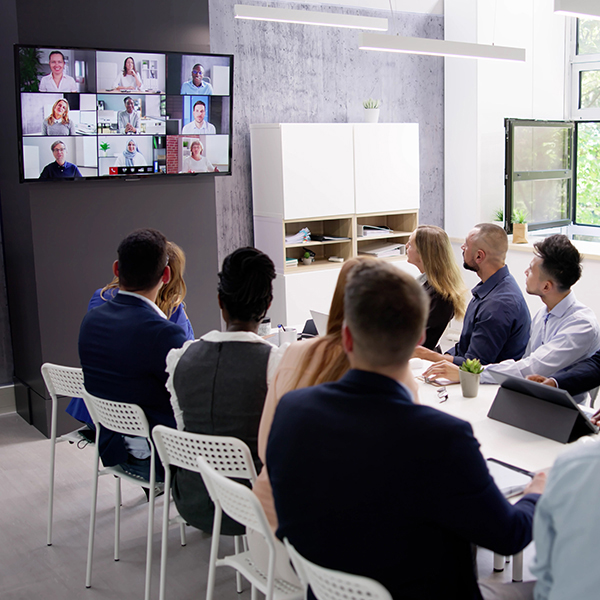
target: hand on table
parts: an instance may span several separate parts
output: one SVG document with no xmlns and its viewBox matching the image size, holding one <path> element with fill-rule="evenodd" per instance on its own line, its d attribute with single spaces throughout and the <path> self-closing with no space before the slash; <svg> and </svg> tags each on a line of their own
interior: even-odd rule
<svg viewBox="0 0 600 600">
<path fill-rule="evenodd" d="M 441 361 L 452 361 L 452 358 L 448 355 L 443 355 L 437 352 L 428 349 L 422 346 L 417 346 L 413 353 L 412 358 L 418 358 L 429 361 L 435 363 Z"/>
<path fill-rule="evenodd" d="M 524 490 L 523 495 L 533 493 L 542 494 L 545 489 L 547 476 L 545 472 L 541 472 L 536 474 L 532 480 Z"/>
<path fill-rule="evenodd" d="M 134 127 L 129 123 L 127 123 L 125 129 L 125 133 L 136 133 L 136 128 Z"/>
<path fill-rule="evenodd" d="M 433 380 L 443 378 L 453 382 L 457 382 L 460 380 L 459 373 L 459 366 L 445 360 L 436 363 L 431 366 L 423 373 L 423 377 Z"/>
</svg>

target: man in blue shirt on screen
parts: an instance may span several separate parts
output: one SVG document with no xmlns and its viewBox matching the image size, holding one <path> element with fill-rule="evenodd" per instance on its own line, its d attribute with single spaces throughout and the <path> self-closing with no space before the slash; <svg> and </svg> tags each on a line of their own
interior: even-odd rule
<svg viewBox="0 0 600 600">
<path fill-rule="evenodd" d="M 67 151 L 65 144 L 62 141 L 58 140 L 51 145 L 52 152 L 55 158 L 55 162 L 46 165 L 40 175 L 39 179 L 58 179 L 81 178 L 82 176 L 76 165 L 73 164 L 66 161 Z"/>
<path fill-rule="evenodd" d="M 485 365 L 510 359 L 519 360 L 523 355 L 529 342 L 531 319 L 530 313 L 520 288 L 505 263 L 506 254 L 508 250 L 508 239 L 505 230 L 496 224 L 484 223 L 477 225 L 470 231 L 462 245 L 464 268 L 475 272 L 482 281 L 472 289 L 473 297 L 467 308 L 459 342 L 444 355 L 421 347 L 416 348 L 414 356 L 434 362 L 445 360 L 459 366 L 467 359 L 477 358 Z"/>
<path fill-rule="evenodd" d="M 200 64 L 195 64 L 192 70 L 192 78 L 182 84 L 180 94 L 185 95 L 213 95 L 213 90 L 211 84 L 203 81 L 204 73 L 204 67 Z"/>
</svg>

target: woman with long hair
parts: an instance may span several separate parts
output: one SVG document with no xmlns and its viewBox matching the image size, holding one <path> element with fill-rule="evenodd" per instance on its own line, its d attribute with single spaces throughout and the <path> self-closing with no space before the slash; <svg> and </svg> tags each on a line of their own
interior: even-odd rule
<svg viewBox="0 0 600 600">
<path fill-rule="evenodd" d="M 450 321 L 454 316 L 460 320 L 464 317 L 466 303 L 465 298 L 465 288 L 462 277 L 455 259 L 449 238 L 445 231 L 439 227 L 431 225 L 420 225 L 411 235 L 407 244 L 407 258 L 409 263 L 415 265 L 419 270 L 421 274 L 419 278 L 430 299 L 430 309 L 426 329 L 426 338 L 422 346 L 430 350 L 436 349 L 438 342 Z"/>
<path fill-rule="evenodd" d="M 135 68 L 135 62 L 133 57 L 127 57 L 124 62 L 123 69 L 122 71 L 113 85 L 113 89 L 118 91 L 127 90 L 139 90 L 142 86 L 142 82 Z"/>
<path fill-rule="evenodd" d="M 69 105 L 66 99 L 58 99 L 53 105 L 50 116 L 43 120 L 42 127 L 42 135 L 53 136 L 75 135 L 75 125 L 72 120 L 69 119 Z"/>
<path fill-rule="evenodd" d="M 194 331 L 185 311 L 185 305 L 184 301 L 187 290 L 184 278 L 186 259 L 184 251 L 176 244 L 172 242 L 167 242 L 167 250 L 168 262 L 171 272 L 170 281 L 160 289 L 156 301 L 158 306 L 170 321 L 179 325 L 185 330 L 187 340 L 194 340 Z M 104 287 L 95 291 L 88 305 L 88 312 L 105 302 L 110 301 L 116 296 L 119 286 L 119 279 L 115 276 L 111 282 Z M 86 423 L 90 429 L 94 429 L 91 417 L 82 398 L 73 398 L 65 411 L 81 422 Z"/>
<path fill-rule="evenodd" d="M 183 348 L 171 350 L 167 357 L 167 384 L 178 429 L 203 434 L 237 437 L 247 443 L 258 469 L 260 465 L 257 449 L 258 429 L 268 385 L 280 357 L 280 350 L 257 335 L 258 328 L 272 301 L 272 282 L 275 277 L 275 266 L 266 254 L 254 248 L 239 248 L 226 257 L 219 275 L 218 300 L 226 326 L 226 331 L 211 331 L 195 341 L 184 344 Z M 214 508 L 200 474 L 183 469 L 177 469 L 173 474 L 172 494 L 179 514 L 191 525 L 206 532 L 212 532 Z M 223 514 L 221 533 L 228 535 L 242 535 L 246 528 Z"/>
<path fill-rule="evenodd" d="M 353 268 L 359 263 L 376 259 L 370 257 L 362 256 L 346 260 L 340 271 L 330 309 L 326 335 L 291 345 L 287 348 L 268 391 L 260 424 L 258 442 L 258 452 L 263 463 L 263 467 L 253 488 L 263 507 L 273 531 L 277 529 L 277 518 L 274 505 L 272 491 L 265 462 L 267 441 L 276 408 L 282 396 L 289 391 L 340 379 L 349 368 L 349 363 L 342 347 L 342 327 L 344 319 L 344 294 L 347 280 Z"/>
</svg>

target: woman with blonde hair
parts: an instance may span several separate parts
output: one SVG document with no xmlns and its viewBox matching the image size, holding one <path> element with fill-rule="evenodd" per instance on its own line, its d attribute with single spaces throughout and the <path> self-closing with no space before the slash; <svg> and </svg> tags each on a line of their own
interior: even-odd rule
<svg viewBox="0 0 600 600">
<path fill-rule="evenodd" d="M 172 242 L 167 242 L 167 250 L 168 262 L 171 272 L 170 281 L 160 289 L 156 299 L 156 304 L 170 321 L 181 326 L 185 332 L 187 340 L 194 340 L 194 331 L 185 311 L 185 305 L 184 300 L 187 290 L 183 276 L 185 269 L 186 257 L 182 249 L 176 244 Z M 95 291 L 88 305 L 88 312 L 108 301 L 114 300 L 119 288 L 119 282 L 118 277 L 114 277 L 112 281 L 104 287 Z M 78 420 L 86 424 L 93 430 L 92 420 L 82 398 L 73 398 L 65 411 Z"/>
<path fill-rule="evenodd" d="M 418 277 L 430 299 L 430 309 L 426 329 L 426 338 L 422 346 L 433 351 L 437 346 L 440 338 L 453 316 L 461 320 L 464 316 L 466 303 L 465 298 L 465 288 L 462 277 L 455 259 L 449 238 L 445 231 L 439 227 L 431 225 L 421 225 L 412 233 L 406 246 L 408 262 L 416 266 L 422 274 Z"/>
<path fill-rule="evenodd" d="M 68 115 L 69 111 L 69 105 L 66 99 L 58 99 L 53 105 L 50 116 L 42 121 L 42 135 L 51 136 L 75 135 L 75 124 L 70 120 Z"/>
<path fill-rule="evenodd" d="M 340 379 L 349 368 L 349 363 L 342 347 L 342 327 L 344 319 L 344 295 L 347 279 L 353 269 L 358 263 L 377 259 L 367 257 L 358 257 L 347 260 L 341 268 L 331 304 L 326 335 L 298 343 L 291 344 L 285 352 L 268 390 L 258 432 L 258 451 L 263 467 L 253 488 L 263 507 L 272 528 L 275 532 L 278 523 L 266 463 L 266 447 L 271 426 L 277 405 L 283 395 L 292 390 Z"/>
</svg>

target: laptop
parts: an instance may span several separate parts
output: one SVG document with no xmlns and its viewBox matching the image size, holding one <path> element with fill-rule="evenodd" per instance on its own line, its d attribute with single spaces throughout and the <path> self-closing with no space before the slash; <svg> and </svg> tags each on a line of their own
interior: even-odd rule
<svg viewBox="0 0 600 600">
<path fill-rule="evenodd" d="M 503 462 L 493 458 L 487 458 L 487 463 L 490 474 L 499 489 L 506 498 L 521 494 L 533 478 L 534 473 L 525 470 Z"/>
<path fill-rule="evenodd" d="M 321 312 L 310 310 L 310 313 L 313 320 L 316 328 L 319 335 L 322 336 L 326 335 L 327 331 L 327 326 L 329 315 Z"/>
</svg>

